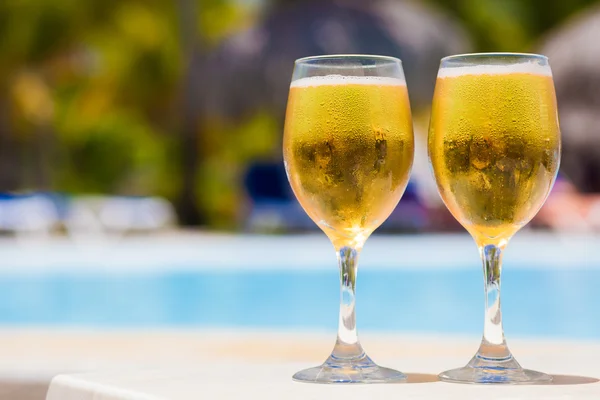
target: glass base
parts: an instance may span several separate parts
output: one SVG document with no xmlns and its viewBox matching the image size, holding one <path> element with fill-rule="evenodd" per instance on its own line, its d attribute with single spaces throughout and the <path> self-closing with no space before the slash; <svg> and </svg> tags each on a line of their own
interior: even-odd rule
<svg viewBox="0 0 600 400">
<path fill-rule="evenodd" d="M 487 358 L 477 355 L 465 367 L 442 372 L 439 376 L 440 380 L 447 382 L 460 383 L 487 384 L 507 384 L 511 385 L 524 384 L 544 384 L 552 382 L 552 376 L 540 372 L 524 369 L 519 364 L 511 355 L 502 359 Z"/>
<path fill-rule="evenodd" d="M 330 356 L 326 362 L 320 366 L 300 371 L 293 375 L 293 380 L 301 382 L 330 384 L 341 383 L 360 383 L 364 384 L 375 383 L 397 383 L 406 382 L 408 376 L 398 371 L 376 365 L 369 357 L 365 356 L 359 359 L 344 360 L 335 358 Z"/>
</svg>

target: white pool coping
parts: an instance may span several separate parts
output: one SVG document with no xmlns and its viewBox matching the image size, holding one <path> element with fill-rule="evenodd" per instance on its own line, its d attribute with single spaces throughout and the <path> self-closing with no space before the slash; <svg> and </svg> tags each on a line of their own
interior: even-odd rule
<svg viewBox="0 0 600 400">
<path fill-rule="evenodd" d="M 0 239 L 0 273 L 25 274 L 36 272 L 74 272 L 141 273 L 182 270 L 309 270 L 335 267 L 335 256 L 332 246 L 323 234 L 293 235 L 282 236 L 233 234 L 193 233 L 178 233 L 163 235 L 75 241 L 63 238 L 45 240 L 23 239 Z M 473 240 L 466 234 L 423 234 L 419 235 L 379 235 L 371 237 L 365 245 L 360 262 L 361 268 L 417 270 L 428 269 L 463 269 L 479 267 L 479 256 Z M 522 232 L 515 236 L 505 251 L 504 264 L 506 268 L 563 269 L 600 269 L 600 253 L 594 249 L 600 241 L 600 234 L 556 234 L 537 232 Z"/>
</svg>

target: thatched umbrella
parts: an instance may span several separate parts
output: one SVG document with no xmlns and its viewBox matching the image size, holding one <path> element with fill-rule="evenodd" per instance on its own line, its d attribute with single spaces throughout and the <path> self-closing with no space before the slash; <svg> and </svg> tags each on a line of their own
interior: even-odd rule
<svg viewBox="0 0 600 400">
<path fill-rule="evenodd" d="M 560 119 L 563 141 L 563 149 L 561 170 L 575 185 L 582 192 L 600 192 L 600 6 L 594 6 L 568 22 L 551 35 L 541 48 L 541 52 L 549 57 L 553 73 L 557 93 Z"/>
<path fill-rule="evenodd" d="M 457 23 L 438 11 L 410 1 L 376 0 L 367 1 L 357 0 L 332 0 L 300 1 L 289 0 L 276 2 L 259 25 L 230 39 L 210 55 L 204 65 L 204 79 L 199 90 L 207 100 L 203 112 L 231 119 L 238 119 L 259 109 L 272 110 L 278 118 L 283 118 L 294 59 L 312 55 L 352 53 L 373 54 L 396 56 L 402 58 L 413 107 L 430 103 L 440 58 L 450 54 L 468 51 L 470 47 L 466 34 Z"/>
</svg>

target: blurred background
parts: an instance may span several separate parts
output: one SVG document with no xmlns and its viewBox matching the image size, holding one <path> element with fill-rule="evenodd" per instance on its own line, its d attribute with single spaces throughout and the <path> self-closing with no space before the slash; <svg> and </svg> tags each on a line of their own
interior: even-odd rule
<svg viewBox="0 0 600 400">
<path fill-rule="evenodd" d="M 337 318 L 337 277 L 333 249 L 301 209 L 290 190 L 282 164 L 281 143 L 286 99 L 294 60 L 303 56 L 340 53 L 366 53 L 401 57 L 407 78 L 417 142 L 415 163 L 410 184 L 396 211 L 366 245 L 359 284 L 359 325 L 372 330 L 479 335 L 481 327 L 481 275 L 476 248 L 442 204 L 429 171 L 425 143 L 432 94 L 440 58 L 457 53 L 493 51 L 534 52 L 549 56 L 557 91 L 563 139 L 561 174 L 546 205 L 509 247 L 506 258 L 506 325 L 516 335 L 600 340 L 600 322 L 588 316 L 600 305 L 592 283 L 600 278 L 600 257 L 593 252 L 600 226 L 600 1 L 590 0 L 317 0 L 4 0 L 0 2 L 0 325 L 6 328 L 195 328 L 324 330 L 333 334 Z"/>
<path fill-rule="evenodd" d="M 87 1 L 11 0 L 0 3 L 0 192 L 0 229 L 9 233 L 45 230 L 48 234 L 75 235 L 77 231 L 115 233 L 191 227 L 219 231 L 284 232 L 315 229 L 299 209 L 284 176 L 280 149 L 285 105 L 294 59 L 304 56 L 337 53 L 372 53 L 401 57 L 405 66 L 419 143 L 413 179 L 405 198 L 382 230 L 420 232 L 459 229 L 440 202 L 429 173 L 424 148 L 430 100 L 440 58 L 451 54 L 482 51 L 542 52 L 550 57 L 558 93 L 564 140 L 561 191 L 570 193 L 556 198 L 561 204 L 561 215 L 555 215 L 552 200 L 536 222 L 549 229 L 594 229 L 600 225 L 600 215 L 593 193 L 600 190 L 600 144 L 597 114 L 600 51 L 594 40 L 599 34 L 600 7 L 591 0 L 562 2 L 494 0 L 334 1 L 268 0 Z"/>
</svg>

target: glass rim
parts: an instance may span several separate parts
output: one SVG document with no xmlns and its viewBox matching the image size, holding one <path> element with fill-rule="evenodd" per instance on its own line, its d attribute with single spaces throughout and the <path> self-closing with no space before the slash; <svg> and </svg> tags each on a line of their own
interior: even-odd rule
<svg viewBox="0 0 600 400">
<path fill-rule="evenodd" d="M 540 59 L 548 62 L 548 57 L 544 55 L 540 54 L 532 53 L 510 52 L 477 52 L 475 53 L 467 53 L 451 55 L 442 58 L 441 62 L 447 61 L 451 61 L 463 58 L 468 60 L 468 59 L 480 57 L 480 58 L 487 57 L 491 59 L 498 57 L 512 57 L 526 59 L 526 58 L 533 59 Z"/>
<path fill-rule="evenodd" d="M 314 60 L 318 60 L 351 59 L 364 59 L 385 61 L 393 63 L 397 63 L 402 64 L 402 60 L 399 58 L 391 56 L 380 55 L 362 54 L 330 54 L 328 55 L 324 55 L 310 56 L 299 58 L 295 60 L 295 64 L 301 64 L 309 62 Z"/>
</svg>

